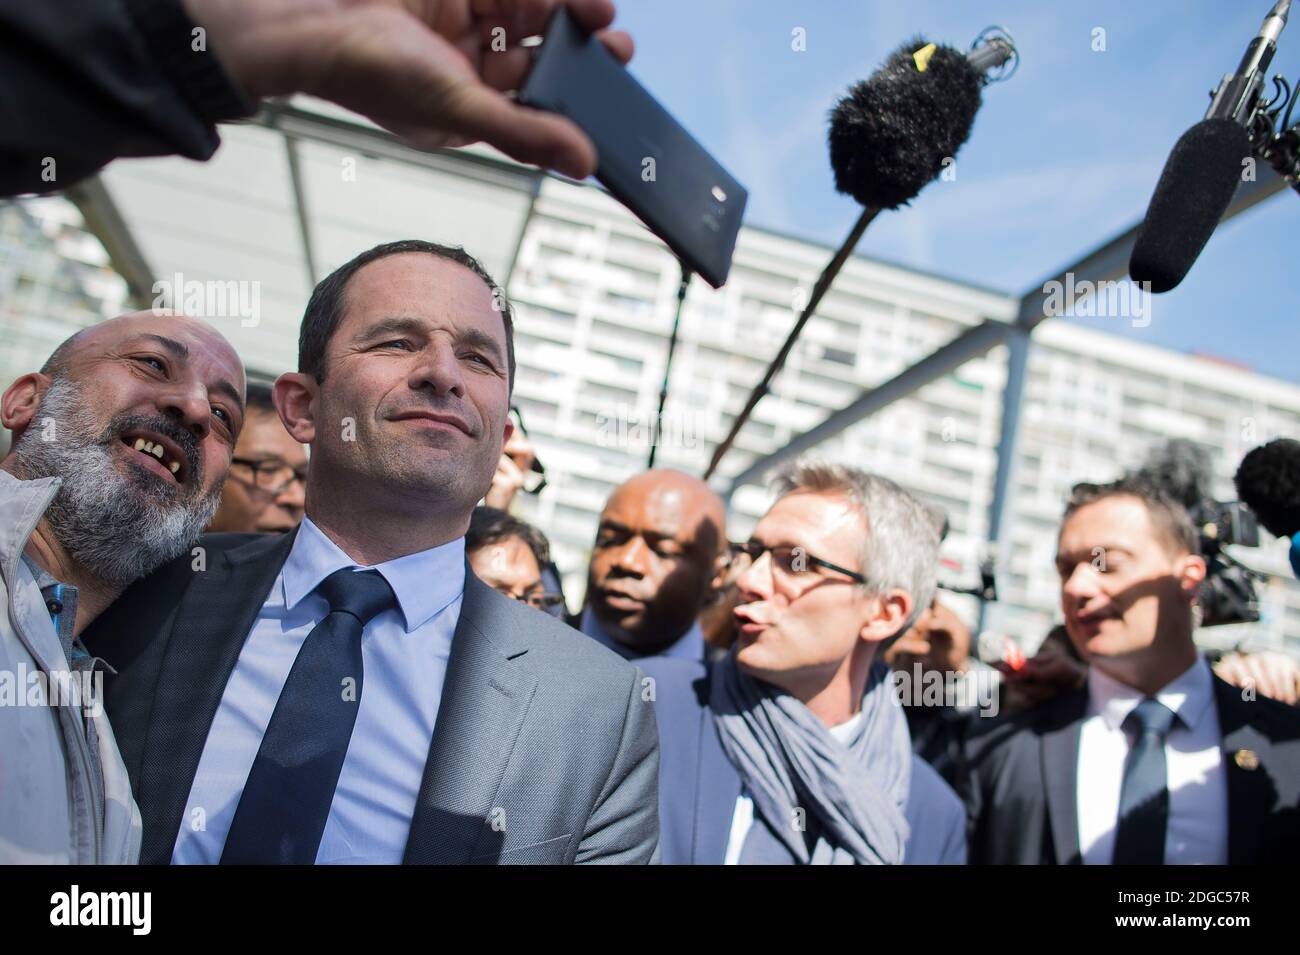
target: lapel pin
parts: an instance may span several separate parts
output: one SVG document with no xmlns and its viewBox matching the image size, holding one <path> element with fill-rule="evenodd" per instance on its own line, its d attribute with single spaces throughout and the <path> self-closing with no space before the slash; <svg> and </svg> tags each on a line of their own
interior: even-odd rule
<svg viewBox="0 0 1300 955">
<path fill-rule="evenodd" d="M 1234 760 L 1236 764 L 1240 769 L 1248 771 L 1255 771 L 1259 766 L 1259 760 L 1258 756 L 1254 751 L 1247 749 L 1240 749 L 1234 753 Z"/>
</svg>

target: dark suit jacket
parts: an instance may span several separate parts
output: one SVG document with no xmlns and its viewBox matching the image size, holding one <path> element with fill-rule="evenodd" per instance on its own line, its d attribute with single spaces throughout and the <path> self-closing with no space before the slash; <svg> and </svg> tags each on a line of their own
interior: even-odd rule
<svg viewBox="0 0 1300 955">
<path fill-rule="evenodd" d="M 710 665 L 678 658 L 651 657 L 637 661 L 654 684 L 655 710 L 661 741 L 660 796 L 661 849 L 663 864 L 724 864 L 736 803 L 742 789 L 742 779 L 724 751 L 709 704 Z M 932 768 L 914 756 L 912 785 L 905 811 L 912 830 L 906 850 L 904 862 L 959 864 L 964 861 L 964 817 L 959 799 Z"/>
<path fill-rule="evenodd" d="M 213 55 L 189 55 L 195 26 L 179 3 L 161 3 L 148 0 L 63 0 L 57 3 L 0 3 L 0 73 L 9 89 L 23 93 L 5 96 L 0 134 L 0 195 L 65 189 L 118 157 L 178 154 L 194 159 L 209 159 L 219 144 L 215 123 L 254 113 L 255 105 L 246 98 Z M 46 157 L 57 160 L 57 179 L 43 179 Z"/>
<path fill-rule="evenodd" d="M 494 863 L 649 862 L 657 853 L 657 734 L 652 711 L 642 700 L 641 677 L 635 667 L 551 617 L 501 595 L 477 579 L 467 566 L 463 602 L 454 635 L 439 709 L 405 852 L 406 863 Z M 209 728 L 245 640 L 289 552 L 293 536 L 213 534 L 202 539 L 207 569 L 197 569 L 188 554 L 133 585 L 84 634 L 86 645 L 119 671 L 106 681 L 106 705 L 144 821 L 142 862 L 168 863 Z"/>
<path fill-rule="evenodd" d="M 1077 767 L 1081 725 L 1088 711 L 1087 687 L 1060 696 L 1031 710 L 989 723 L 987 730 L 975 730 L 967 743 L 967 764 L 958 786 L 968 806 L 970 862 L 1010 864 L 1082 864 L 1077 817 Z M 1271 699 L 1242 700 L 1240 690 L 1214 676 L 1214 686 L 1228 791 L 1229 863 L 1294 862 L 1300 849 L 1300 711 Z M 1254 754 L 1258 762 L 1235 756 L 1242 749 Z"/>
</svg>

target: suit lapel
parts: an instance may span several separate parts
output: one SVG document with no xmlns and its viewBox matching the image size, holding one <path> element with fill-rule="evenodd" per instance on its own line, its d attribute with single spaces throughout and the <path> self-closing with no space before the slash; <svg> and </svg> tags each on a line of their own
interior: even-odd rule
<svg viewBox="0 0 1300 955">
<path fill-rule="evenodd" d="M 141 862 L 165 864 L 169 859 L 213 718 L 246 638 L 292 546 L 295 532 L 253 541 L 215 556 L 207 568 L 195 571 L 181 601 L 163 658 L 144 751 L 139 798 L 145 825 Z"/>
<path fill-rule="evenodd" d="M 1043 784 L 1056 864 L 1080 864 L 1081 858 L 1078 840 L 1077 801 L 1077 779 L 1079 744 L 1082 722 L 1086 712 L 1087 695 L 1085 690 L 1079 690 L 1060 700 L 1058 705 L 1047 710 L 1040 734 Z"/>
<path fill-rule="evenodd" d="M 742 788 L 740 776 L 723 749 L 712 710 L 707 704 L 709 697 L 709 680 L 707 676 L 696 687 L 703 702 L 699 710 L 697 766 L 694 810 L 692 814 L 694 827 L 690 864 L 720 865 L 724 862 L 736 805 Z M 706 672 L 712 672 L 706 663 Z"/>
<path fill-rule="evenodd" d="M 1266 769 L 1269 758 L 1270 739 L 1250 724 L 1251 703 L 1241 699 L 1241 690 L 1214 676 L 1215 699 L 1222 737 L 1221 749 L 1227 781 L 1229 865 L 1255 864 L 1259 857 L 1261 825 L 1268 817 L 1273 799 L 1272 787 Z M 1252 755 L 1238 758 L 1243 751 Z"/>
<path fill-rule="evenodd" d="M 528 650 L 501 602 L 508 600 L 477 579 L 467 565 L 463 600 L 451 648 L 442 696 L 403 860 L 407 864 L 462 864 L 476 855 L 489 855 L 493 846 L 483 838 L 501 840 L 501 832 L 492 826 L 492 814 L 506 769 L 538 682 L 522 664 L 513 661 Z"/>
</svg>

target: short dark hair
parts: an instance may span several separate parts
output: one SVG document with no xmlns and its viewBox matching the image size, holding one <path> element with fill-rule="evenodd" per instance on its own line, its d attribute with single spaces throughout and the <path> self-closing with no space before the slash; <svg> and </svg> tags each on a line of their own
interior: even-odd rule
<svg viewBox="0 0 1300 955">
<path fill-rule="evenodd" d="M 1146 509 L 1153 527 L 1168 549 L 1195 555 L 1200 553 L 1199 536 L 1185 507 L 1164 490 L 1143 477 L 1127 475 L 1109 483 L 1081 483 L 1074 486 L 1062 520 L 1062 524 L 1081 508 L 1101 500 L 1118 496 L 1133 497 L 1142 502 Z"/>
<path fill-rule="evenodd" d="M 319 382 L 323 382 L 326 374 L 325 356 L 328 344 L 343 319 L 346 290 L 349 280 L 363 267 L 384 257 L 407 253 L 423 253 L 464 266 L 480 278 L 494 294 L 494 299 L 499 302 L 505 330 L 508 371 L 508 389 L 512 390 L 515 372 L 512 307 L 492 278 L 477 260 L 462 248 L 415 239 L 407 239 L 380 244 L 361 253 L 329 274 L 316 285 L 306 307 L 300 329 L 298 356 L 298 373 L 311 375 Z"/>
<path fill-rule="evenodd" d="M 465 540 L 466 554 L 471 553 L 491 544 L 514 538 L 520 539 L 529 547 L 536 559 L 540 569 L 545 569 L 550 563 L 549 543 L 546 538 L 538 529 L 498 508 L 483 505 L 476 507 L 472 513 Z"/>
<path fill-rule="evenodd" d="M 264 382 L 249 380 L 246 385 L 246 410 L 251 413 L 255 411 L 279 416 L 273 400 L 273 386 Z"/>
</svg>

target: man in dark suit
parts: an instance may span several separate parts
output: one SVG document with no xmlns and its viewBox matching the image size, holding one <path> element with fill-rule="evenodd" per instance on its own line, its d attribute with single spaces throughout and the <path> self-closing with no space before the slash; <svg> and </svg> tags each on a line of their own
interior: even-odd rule
<svg viewBox="0 0 1300 955">
<path fill-rule="evenodd" d="M 1194 603 L 1205 572 L 1196 534 L 1184 509 L 1161 491 L 1127 477 L 1108 485 L 1078 485 L 1068 506 L 1060 533 L 1057 558 L 1065 623 L 1071 641 L 1090 666 L 1086 685 L 975 733 L 968 743 L 968 774 L 962 787 L 968 805 L 971 862 L 1037 864 L 1116 864 L 1292 862 L 1300 849 L 1300 711 L 1233 687 L 1214 675 L 1193 642 Z"/>
<path fill-rule="evenodd" d="M 304 521 L 284 536 L 216 535 L 131 588 L 99 621 L 86 643 L 118 670 L 107 689 L 107 705 L 144 819 L 144 862 L 484 862 L 489 863 L 650 862 L 657 852 L 657 733 L 635 668 L 563 624 L 486 586 L 466 566 L 464 537 L 471 512 L 489 484 L 510 427 L 507 412 L 514 367 L 511 312 L 480 265 L 461 250 L 412 240 L 375 247 L 340 268 L 317 285 L 303 318 L 297 373 L 283 375 L 275 384 L 275 404 L 290 435 L 312 448 Z"/>
<path fill-rule="evenodd" d="M 777 480 L 780 496 L 736 557 L 747 565 L 739 577 L 738 640 L 726 657 L 713 663 L 656 656 L 639 661 L 651 682 L 661 741 L 660 810 L 663 861 L 667 864 L 787 864 L 896 863 L 961 864 L 965 859 L 964 815 L 959 799 L 933 769 L 911 751 L 906 722 L 878 648 L 907 629 L 918 605 L 927 606 L 934 588 L 939 534 L 932 515 L 893 482 L 847 467 L 812 463 L 794 465 Z"/>
<path fill-rule="evenodd" d="M 570 623 L 628 660 L 662 656 L 693 660 L 703 660 L 706 648 L 699 618 L 708 598 L 718 588 L 726 561 L 725 508 L 720 497 L 698 478 L 672 469 L 656 468 L 636 474 L 613 491 L 603 507 L 593 547 L 583 610 Z"/>
</svg>

